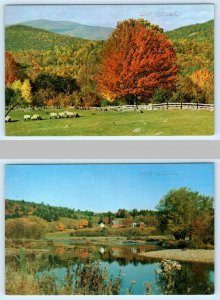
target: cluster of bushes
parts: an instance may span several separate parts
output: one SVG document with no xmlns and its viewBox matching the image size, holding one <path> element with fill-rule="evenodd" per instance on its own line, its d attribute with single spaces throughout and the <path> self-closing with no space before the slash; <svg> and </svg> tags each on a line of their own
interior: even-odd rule
<svg viewBox="0 0 220 300">
<path fill-rule="evenodd" d="M 42 220 L 42 219 L 35 216 L 28 216 L 30 217 L 21 218 L 7 219 L 5 223 L 5 236 L 8 238 L 23 238 L 40 239 L 44 233 L 46 228 L 46 221 Z"/>
<path fill-rule="evenodd" d="M 89 229 L 89 228 L 76 231 L 70 233 L 70 236 L 85 237 L 89 237 L 108 236 L 121 236 L 130 238 L 135 237 L 147 236 L 156 232 L 156 228 L 154 227 L 140 228 L 113 228 L 110 227 L 101 229 L 100 228 L 94 229 Z"/>
<path fill-rule="evenodd" d="M 187 249 L 185 248 L 192 249 L 214 249 L 214 247 L 213 243 L 204 243 L 204 242 L 200 240 L 201 241 L 183 240 L 179 241 L 173 240 L 167 240 L 159 243 L 163 248 L 170 249 Z"/>
<path fill-rule="evenodd" d="M 152 97 L 151 102 L 154 103 L 178 102 L 179 103 L 197 103 L 195 102 L 203 103 L 207 103 L 209 104 L 214 102 L 214 77 L 213 73 L 205 69 L 201 69 L 189 75 L 179 77 L 174 89 L 169 91 L 161 89 L 156 89 Z"/>
<path fill-rule="evenodd" d="M 97 237 L 108 236 L 110 235 L 109 231 L 105 228 L 101 229 L 93 230 L 83 229 L 85 230 L 77 230 L 73 232 L 70 233 L 70 236 L 75 237 Z"/>
</svg>

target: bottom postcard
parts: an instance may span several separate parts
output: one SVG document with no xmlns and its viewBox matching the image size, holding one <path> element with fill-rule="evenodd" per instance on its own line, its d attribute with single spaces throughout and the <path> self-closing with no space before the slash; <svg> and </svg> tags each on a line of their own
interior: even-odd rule
<svg viewBox="0 0 220 300">
<path fill-rule="evenodd" d="M 6 164 L 5 169 L 5 230 L 6 264 L 5 285 L 6 295 L 205 295 L 214 293 L 214 163 L 127 163 L 119 164 L 99 163 L 79 164 Z"/>
</svg>

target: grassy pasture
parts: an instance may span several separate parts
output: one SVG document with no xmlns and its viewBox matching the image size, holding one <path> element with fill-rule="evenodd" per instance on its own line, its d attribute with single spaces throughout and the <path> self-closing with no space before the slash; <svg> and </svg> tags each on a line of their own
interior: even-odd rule
<svg viewBox="0 0 220 300">
<path fill-rule="evenodd" d="M 124 112 L 119 112 L 111 111 L 106 112 L 96 111 L 73 111 L 79 113 L 80 118 L 58 119 L 49 119 L 49 112 L 63 112 L 64 110 L 51 110 L 36 110 L 28 112 L 29 115 L 38 114 L 44 119 L 40 121 L 24 121 L 23 118 L 25 112 L 20 110 L 9 112 L 13 122 L 6 124 L 6 136 L 173 136 L 214 135 L 214 112 L 204 111 L 174 110 L 145 111 L 142 113 L 136 111 Z"/>
</svg>

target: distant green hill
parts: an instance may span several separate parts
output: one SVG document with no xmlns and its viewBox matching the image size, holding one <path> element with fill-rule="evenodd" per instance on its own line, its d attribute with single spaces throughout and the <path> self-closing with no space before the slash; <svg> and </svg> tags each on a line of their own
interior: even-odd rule
<svg viewBox="0 0 220 300">
<path fill-rule="evenodd" d="M 176 49 L 177 56 L 178 60 L 179 69 L 182 75 L 190 75 L 194 72 L 201 69 L 205 69 L 211 72 L 214 72 L 214 19 L 204 23 L 186 26 L 165 33 L 172 40 Z"/>
<path fill-rule="evenodd" d="M 37 20 L 29 21 L 21 23 L 19 24 L 23 25 L 30 26 L 35 28 L 42 29 L 52 32 L 72 36 L 93 40 L 103 40 L 107 39 L 110 34 L 113 30 L 113 28 L 104 27 L 98 26 L 91 26 L 80 24 L 75 22 L 67 21 L 54 21 L 43 19 L 39 19 Z"/>
<path fill-rule="evenodd" d="M 206 40 L 213 41 L 214 39 L 214 20 L 210 20 L 210 21 L 204 23 L 191 25 L 186 26 L 173 30 L 166 32 L 167 35 L 170 39 L 175 40 L 183 39 L 192 40 L 192 39 L 195 40 L 201 41 Z"/>
<path fill-rule="evenodd" d="M 5 32 L 5 39 L 6 51 L 33 50 L 50 50 L 56 47 L 65 46 L 80 48 L 79 47 L 87 41 L 80 38 L 63 35 L 46 31 L 47 30 L 38 29 L 22 25 L 15 25 L 6 27 Z"/>
<path fill-rule="evenodd" d="M 75 22 L 67 21 L 53 21 L 45 19 L 38 19 L 31 21 L 23 22 L 17 25 L 23 25 L 45 30 L 56 33 L 78 37 L 86 39 L 95 40 L 106 40 L 111 33 L 115 29 L 113 28 L 97 26 L 91 26 L 80 24 Z M 202 40 L 206 39 L 213 40 L 214 36 L 214 19 L 204 23 L 199 24 L 195 24 L 182 27 L 166 32 L 167 36 L 173 40 L 184 39 L 193 39 Z"/>
</svg>

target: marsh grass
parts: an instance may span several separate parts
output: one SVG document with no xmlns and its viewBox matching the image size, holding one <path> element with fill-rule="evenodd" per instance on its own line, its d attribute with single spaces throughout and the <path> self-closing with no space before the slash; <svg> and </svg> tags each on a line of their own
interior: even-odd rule
<svg viewBox="0 0 220 300">
<path fill-rule="evenodd" d="M 108 273 L 106 269 L 101 269 L 99 263 L 91 260 L 77 262 L 74 266 L 70 260 L 66 271 L 66 275 L 58 281 L 55 274 L 50 272 L 43 272 L 42 276 L 38 277 L 38 282 L 41 293 L 47 295 L 120 295 L 121 283 L 122 283 L 120 273 L 117 278 L 108 277 Z"/>
<path fill-rule="evenodd" d="M 21 249 L 13 262 L 6 264 L 6 294 L 9 295 L 119 295 L 122 283 L 121 276 L 119 273 L 117 277 L 108 276 L 107 269 L 101 268 L 98 261 L 87 260 L 85 261 L 79 261 L 75 264 L 70 260 L 64 277 L 58 280 L 57 276 L 53 271 L 45 270 L 43 272 L 39 272 L 40 261 L 39 263 L 37 256 L 35 260 L 30 262 L 26 256 L 25 251 Z"/>
</svg>

